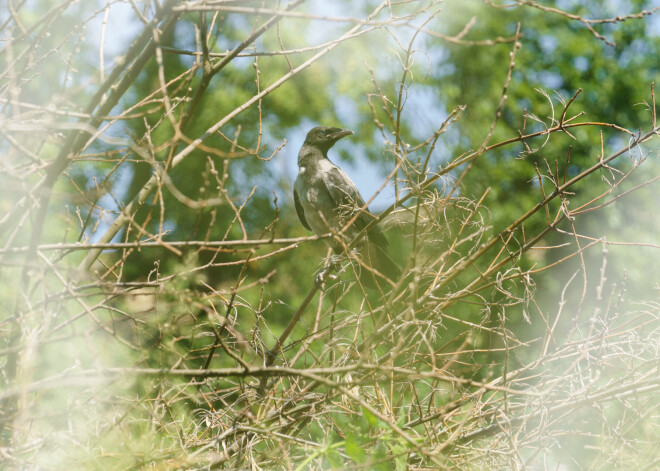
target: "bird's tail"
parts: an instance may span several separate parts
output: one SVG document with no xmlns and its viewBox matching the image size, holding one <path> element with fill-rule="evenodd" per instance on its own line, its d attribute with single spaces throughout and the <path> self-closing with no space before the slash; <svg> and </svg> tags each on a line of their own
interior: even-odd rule
<svg viewBox="0 0 660 471">
<path fill-rule="evenodd" d="M 398 282 L 401 275 L 401 269 L 392 259 L 384 248 L 374 243 L 367 243 L 362 249 L 362 260 L 365 266 L 361 266 L 359 270 L 359 279 L 367 288 L 384 290 L 392 286 L 385 278 L 394 283 Z"/>
</svg>

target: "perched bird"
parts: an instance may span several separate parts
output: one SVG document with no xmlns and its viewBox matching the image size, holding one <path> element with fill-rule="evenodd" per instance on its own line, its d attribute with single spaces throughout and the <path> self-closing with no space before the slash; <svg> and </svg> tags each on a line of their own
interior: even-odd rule
<svg viewBox="0 0 660 471">
<path fill-rule="evenodd" d="M 343 231 L 343 241 L 334 238 L 324 239 L 333 249 L 336 254 L 344 253 L 346 247 L 374 218 L 368 209 L 355 184 L 343 171 L 329 160 L 327 152 L 341 138 L 353 134 L 350 130 L 332 127 L 315 127 L 309 131 L 298 157 L 299 172 L 294 185 L 294 200 L 298 216 L 303 226 L 319 235 Z M 360 280 L 369 287 L 383 286 L 383 275 L 395 282 L 399 277 L 400 271 L 387 252 L 388 243 L 379 225 L 374 225 L 368 231 L 365 237 L 357 244 L 358 256 L 367 268 L 360 268 Z M 316 281 L 317 285 L 323 284 L 323 272 Z M 344 227 L 351 221 L 350 226 Z"/>
</svg>

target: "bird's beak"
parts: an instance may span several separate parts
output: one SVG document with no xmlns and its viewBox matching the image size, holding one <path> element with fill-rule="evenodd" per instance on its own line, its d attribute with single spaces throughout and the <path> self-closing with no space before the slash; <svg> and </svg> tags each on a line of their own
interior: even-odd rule
<svg viewBox="0 0 660 471">
<path fill-rule="evenodd" d="M 337 130 L 333 132 L 330 136 L 334 141 L 336 141 L 346 136 L 354 134 L 354 132 L 350 130 L 346 129 L 341 129 L 337 128 Z"/>
</svg>

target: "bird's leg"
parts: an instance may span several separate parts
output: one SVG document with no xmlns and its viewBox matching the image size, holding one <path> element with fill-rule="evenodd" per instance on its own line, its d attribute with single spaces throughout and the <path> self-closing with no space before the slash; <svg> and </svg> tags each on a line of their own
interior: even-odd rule
<svg viewBox="0 0 660 471">
<path fill-rule="evenodd" d="M 327 279 L 336 280 L 340 275 L 332 275 L 332 273 L 339 268 L 341 264 L 342 256 L 338 255 L 333 255 L 329 257 L 328 264 L 317 274 L 314 281 L 315 285 L 319 290 L 323 290 L 323 286 Z"/>
</svg>

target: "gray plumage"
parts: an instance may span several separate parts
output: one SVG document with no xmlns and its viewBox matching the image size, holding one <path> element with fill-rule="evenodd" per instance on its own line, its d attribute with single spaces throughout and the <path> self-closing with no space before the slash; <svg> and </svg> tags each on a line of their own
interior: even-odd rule
<svg viewBox="0 0 660 471">
<path fill-rule="evenodd" d="M 330 127 L 316 127 L 309 131 L 298 157 L 299 172 L 294 185 L 294 201 L 299 218 L 304 226 L 318 235 L 339 231 L 355 216 L 355 220 L 344 232 L 344 241 L 347 245 L 375 218 L 369 211 L 357 188 L 348 175 L 328 159 L 327 152 L 338 140 L 354 133 L 349 130 Z M 366 240 L 360 241 L 358 248 L 367 264 L 392 280 L 396 280 L 399 275 L 399 270 L 387 253 L 388 242 L 379 226 L 374 224 L 367 233 Z M 344 245 L 335 239 L 325 239 L 336 253 L 343 253 Z M 367 284 L 373 286 L 373 281 L 367 280 Z"/>
</svg>

